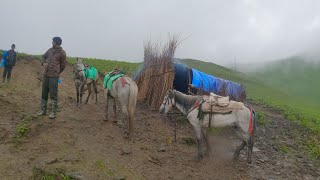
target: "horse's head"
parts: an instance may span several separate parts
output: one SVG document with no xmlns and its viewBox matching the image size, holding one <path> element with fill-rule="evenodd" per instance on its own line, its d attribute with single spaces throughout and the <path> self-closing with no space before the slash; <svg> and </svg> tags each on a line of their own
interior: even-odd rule
<svg viewBox="0 0 320 180">
<path fill-rule="evenodd" d="M 77 58 L 76 61 L 75 65 L 78 66 L 83 66 L 84 68 L 84 64 L 82 59 L 81 58 Z"/>
<path fill-rule="evenodd" d="M 81 58 L 77 58 L 76 63 L 74 65 L 74 73 L 76 76 L 74 77 L 83 76 L 84 78 L 85 74 L 84 71 L 85 67 L 82 59 Z"/>
<path fill-rule="evenodd" d="M 175 104 L 175 91 L 173 90 L 168 90 L 168 91 L 160 108 L 159 107 L 159 112 L 162 114 L 167 114 Z"/>
<path fill-rule="evenodd" d="M 82 62 L 84 61 L 80 58 L 76 58 L 76 64 L 84 63 Z"/>
</svg>

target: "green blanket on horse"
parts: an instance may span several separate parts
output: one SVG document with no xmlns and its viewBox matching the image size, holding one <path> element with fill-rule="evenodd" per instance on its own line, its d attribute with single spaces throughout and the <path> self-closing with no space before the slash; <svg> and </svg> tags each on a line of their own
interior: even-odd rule
<svg viewBox="0 0 320 180">
<path fill-rule="evenodd" d="M 113 80 L 114 81 L 123 76 L 124 76 L 124 72 L 119 70 L 115 70 L 111 72 L 106 75 L 104 79 L 104 87 L 108 89 L 109 90 L 111 90 L 113 84 Z"/>
<path fill-rule="evenodd" d="M 97 76 L 98 72 L 96 68 L 92 67 L 90 67 L 90 69 L 85 68 L 84 70 L 85 76 L 88 80 L 89 79 L 96 80 L 97 78 Z"/>
</svg>

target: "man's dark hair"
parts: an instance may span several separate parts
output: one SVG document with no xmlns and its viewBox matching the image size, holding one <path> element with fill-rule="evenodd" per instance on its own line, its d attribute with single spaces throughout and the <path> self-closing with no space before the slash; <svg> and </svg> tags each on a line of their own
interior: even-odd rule
<svg viewBox="0 0 320 180">
<path fill-rule="evenodd" d="M 15 48 L 15 44 L 13 44 L 12 43 L 11 48 Z"/>
<path fill-rule="evenodd" d="M 55 37 L 53 38 L 53 42 L 54 42 L 58 45 L 60 46 L 62 43 L 62 39 L 59 37 Z"/>
</svg>

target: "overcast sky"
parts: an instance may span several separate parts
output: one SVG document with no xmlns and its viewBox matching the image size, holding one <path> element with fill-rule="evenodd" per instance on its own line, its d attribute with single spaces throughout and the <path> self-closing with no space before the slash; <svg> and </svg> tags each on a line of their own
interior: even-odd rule
<svg viewBox="0 0 320 180">
<path fill-rule="evenodd" d="M 181 43 L 176 52 L 176 58 L 195 58 L 222 64 L 228 62 L 233 62 L 235 57 L 237 62 L 256 62 L 280 58 L 308 51 L 317 51 L 320 46 L 320 1 L 314 0 L 191 0 L 89 0 L 2 0 L 0 14 L 1 19 L 0 48 L 5 49 L 10 48 L 11 43 L 16 43 L 18 51 L 36 54 L 41 54 L 51 46 L 52 37 L 59 36 L 64 40 L 62 46 L 66 51 L 68 56 L 90 57 L 132 61 L 143 61 L 143 44 L 145 40 L 160 41 L 166 41 L 168 33 L 181 35 L 181 39 L 188 38 Z"/>
</svg>

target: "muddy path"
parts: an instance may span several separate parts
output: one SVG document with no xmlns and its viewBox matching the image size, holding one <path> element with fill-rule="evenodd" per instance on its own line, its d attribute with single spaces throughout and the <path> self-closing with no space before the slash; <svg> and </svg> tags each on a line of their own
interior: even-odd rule
<svg viewBox="0 0 320 180">
<path fill-rule="evenodd" d="M 128 179 L 320 179 L 320 173 L 319 160 L 312 159 L 296 140 L 308 133 L 305 129 L 284 119 L 282 115 L 271 109 L 262 106 L 254 105 L 257 111 L 265 112 L 265 119 L 259 123 L 253 157 L 253 164 L 247 165 L 244 150 L 238 162 L 232 162 L 232 154 L 239 142 L 230 129 L 224 129 L 210 138 L 213 147 L 213 155 L 198 163 L 192 159 L 196 154 L 195 134 L 193 130 L 183 117 L 175 115 L 177 122 L 177 142 L 174 142 L 173 123 L 163 117 L 156 111 L 152 111 L 139 102 L 137 106 L 134 132 L 131 139 L 123 138 L 123 127 L 110 121 L 104 123 L 103 118 L 104 106 L 103 102 L 102 85 L 99 83 L 99 103 L 95 104 L 91 101 L 77 109 L 75 102 L 75 92 L 70 65 L 62 74 L 62 82 L 59 86 L 59 111 L 55 120 L 49 120 L 48 117 L 34 118 L 33 114 L 39 110 L 41 90 L 41 67 L 39 62 L 35 60 L 20 60 L 13 72 L 12 84 L 0 86 L 0 174 L 0 179 L 35 179 L 35 168 L 55 174 L 64 174 L 80 179 L 110 179 L 124 177 Z M 118 109 L 118 118 L 125 120 L 119 107 Z M 110 107 L 109 113 L 113 114 Z"/>
</svg>

